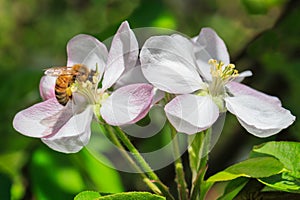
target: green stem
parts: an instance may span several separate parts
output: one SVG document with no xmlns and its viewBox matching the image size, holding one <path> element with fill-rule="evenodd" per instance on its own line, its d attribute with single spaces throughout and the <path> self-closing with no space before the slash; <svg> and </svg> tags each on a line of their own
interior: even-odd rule
<svg viewBox="0 0 300 200">
<path fill-rule="evenodd" d="M 140 168 L 129 155 L 116 136 L 111 126 L 107 125 L 104 125 L 105 129 L 108 135 L 108 137 L 120 150 L 120 151 L 124 157 L 128 160 L 131 165 L 139 174 L 142 178 L 143 180 L 153 192 L 157 194 L 162 195 L 162 193 L 160 189 L 152 182 Z"/>
<path fill-rule="evenodd" d="M 177 136 L 176 138 L 177 132 L 174 127 L 170 124 L 172 139 L 173 137 L 173 145 L 174 157 L 176 158 L 175 163 L 175 169 L 176 173 L 177 185 L 179 196 L 181 200 L 187 200 L 188 198 L 188 191 L 184 173 L 183 165 L 182 162 L 179 147 L 179 142 Z"/>
<path fill-rule="evenodd" d="M 204 177 L 206 173 L 207 169 L 208 154 L 210 142 L 210 129 L 207 130 L 196 134 L 200 134 L 195 136 L 195 137 L 199 137 L 192 142 L 197 142 L 197 144 L 190 144 L 195 147 L 195 145 L 200 145 L 196 153 L 198 158 L 200 160 L 197 165 L 196 170 L 197 168 L 196 173 L 193 173 L 192 183 L 191 194 L 191 200 L 195 200 L 204 199 L 207 192 L 211 185 L 212 184 L 208 184 L 204 181 Z"/>
<path fill-rule="evenodd" d="M 199 171 L 198 175 L 194 181 L 193 184 L 193 188 L 191 194 L 191 200 L 195 200 L 202 199 L 205 197 L 206 193 L 206 191 L 204 195 L 203 193 L 203 189 L 202 189 L 205 183 L 204 178 L 205 174 L 207 170 L 206 164 L 208 159 L 208 158 L 206 155 L 205 157 L 201 159 L 201 163 L 203 166 L 203 167 L 199 169 Z"/>
<path fill-rule="evenodd" d="M 134 146 L 124 132 L 118 127 L 114 127 L 115 130 L 117 135 L 122 142 L 132 154 L 134 157 L 136 161 L 146 173 L 151 180 L 151 182 L 152 182 L 156 183 L 157 187 L 161 190 L 162 194 L 169 200 L 174 200 L 174 198 L 170 192 L 167 186 L 163 184 L 156 174 L 153 171 L 149 165 L 144 159 L 139 152 Z"/>
</svg>

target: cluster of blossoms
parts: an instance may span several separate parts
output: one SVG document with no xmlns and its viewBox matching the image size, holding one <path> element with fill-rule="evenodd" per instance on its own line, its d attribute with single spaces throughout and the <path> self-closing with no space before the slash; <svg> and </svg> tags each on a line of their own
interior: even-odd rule
<svg viewBox="0 0 300 200">
<path fill-rule="evenodd" d="M 190 40 L 180 35 L 176 34 L 169 36 L 154 36 L 147 39 L 140 51 L 135 34 L 130 28 L 127 22 L 123 22 L 113 38 L 108 52 L 105 45 L 92 36 L 84 35 L 78 35 L 71 39 L 67 45 L 67 66 L 83 65 L 93 72 L 90 77 L 83 80 L 77 79 L 70 85 L 70 93 L 73 97 L 64 105 L 59 103 L 55 89 L 57 84 L 57 77 L 47 75 L 43 76 L 40 82 L 40 94 L 44 101 L 17 113 L 13 122 L 14 128 L 21 133 L 28 136 L 41 138 L 44 143 L 55 150 L 67 153 L 77 152 L 88 143 L 91 132 L 91 121 L 94 119 L 102 123 L 118 126 L 135 123 L 147 115 L 152 106 L 163 98 L 168 93 L 175 97 L 165 104 L 165 112 L 168 119 L 178 132 L 193 134 L 209 128 L 215 123 L 221 113 L 228 111 L 237 116 L 238 120 L 245 129 L 252 134 L 259 137 L 267 137 L 277 133 L 292 124 L 295 118 L 289 111 L 283 108 L 279 99 L 252 89 L 240 82 L 245 78 L 252 75 L 250 71 L 239 73 L 233 64 L 230 64 L 228 52 L 224 43 L 212 29 L 203 28 L 198 36 Z"/>
</svg>

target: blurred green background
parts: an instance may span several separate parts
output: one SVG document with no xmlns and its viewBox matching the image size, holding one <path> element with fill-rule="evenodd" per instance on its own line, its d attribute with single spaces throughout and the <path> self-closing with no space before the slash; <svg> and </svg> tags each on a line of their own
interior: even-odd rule
<svg viewBox="0 0 300 200">
<path fill-rule="evenodd" d="M 45 68 L 64 65 L 66 61 L 65 47 L 68 40 L 77 34 L 84 33 L 93 35 L 100 40 L 104 40 L 115 32 L 122 21 L 128 20 L 132 28 L 151 27 L 162 27 L 176 30 L 192 37 L 198 34 L 201 28 L 207 26 L 214 28 L 227 44 L 232 60 L 240 71 L 248 69 L 255 75 L 243 81 L 257 89 L 279 97 L 286 108 L 291 110 L 296 117 L 300 115 L 300 36 L 300 1 L 296 0 L 188 0 L 52 0 L 0 0 L 0 114 L 0 199 L 73 199 L 74 195 L 83 190 L 94 190 L 104 192 L 116 192 L 134 190 L 147 190 L 137 175 L 119 172 L 106 167 L 99 163 L 85 150 L 77 154 L 68 155 L 55 152 L 45 146 L 40 140 L 26 137 L 16 132 L 12 127 L 12 119 L 17 112 L 41 100 L 39 96 L 38 87 L 39 80 Z M 272 140 L 279 140 L 300 141 L 300 122 L 296 121 L 292 126 L 275 136 L 264 139 L 254 137 L 241 128 L 234 116 L 228 114 L 223 134 L 210 156 L 208 176 L 246 157 L 253 145 Z M 174 191 L 172 172 L 174 167 L 169 166 L 157 172 Z M 145 145 L 138 145 L 144 141 L 138 140 L 137 145 L 146 148 L 154 144 L 153 140 L 145 141 Z M 187 162 L 187 156 L 183 155 L 184 161 Z"/>
</svg>

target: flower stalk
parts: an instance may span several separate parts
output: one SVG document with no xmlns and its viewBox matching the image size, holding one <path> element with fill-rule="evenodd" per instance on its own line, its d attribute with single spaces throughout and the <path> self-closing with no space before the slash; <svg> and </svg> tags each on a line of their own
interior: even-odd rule
<svg viewBox="0 0 300 200">
<path fill-rule="evenodd" d="M 139 152 L 134 146 L 124 132 L 118 127 L 114 127 L 115 132 L 118 137 L 126 147 L 133 155 L 136 161 L 141 167 L 143 171 L 147 174 L 150 179 L 150 183 L 151 182 L 155 183 L 160 190 L 163 195 L 164 196 L 169 200 L 174 200 L 174 198 L 170 192 L 168 188 L 165 184 L 163 184 L 159 178 L 152 169 Z"/>
<path fill-rule="evenodd" d="M 108 137 L 113 144 L 117 146 L 124 157 L 128 160 L 132 167 L 136 170 L 143 180 L 151 190 L 155 193 L 159 195 L 162 195 L 162 193 L 160 189 L 151 181 L 141 169 L 135 162 L 128 154 L 125 149 L 116 136 L 112 127 L 106 124 L 105 123 L 104 127 L 106 131 Z"/>
<path fill-rule="evenodd" d="M 207 166 L 208 156 L 210 144 L 211 132 L 211 128 L 206 130 L 198 133 L 191 139 L 189 149 L 188 148 L 190 159 L 190 165 L 192 172 L 192 177 L 191 198 L 189 199 L 193 200 L 204 199 L 206 194 L 209 189 L 211 185 L 207 184 L 204 180 L 205 175 L 207 170 Z"/>
<path fill-rule="evenodd" d="M 188 191 L 186 182 L 185 177 L 182 161 L 180 155 L 179 146 L 179 142 L 177 137 L 176 136 L 177 132 L 175 128 L 170 124 L 172 139 L 173 139 L 173 143 L 174 157 L 176 159 L 174 164 L 175 166 L 176 175 L 177 185 L 179 195 L 179 199 L 183 200 L 187 200 L 188 198 Z"/>
</svg>

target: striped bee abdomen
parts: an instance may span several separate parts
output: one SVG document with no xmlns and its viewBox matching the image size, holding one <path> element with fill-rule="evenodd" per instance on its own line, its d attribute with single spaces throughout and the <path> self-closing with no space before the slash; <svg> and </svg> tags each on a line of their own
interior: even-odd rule
<svg viewBox="0 0 300 200">
<path fill-rule="evenodd" d="M 72 97 L 72 95 L 70 87 L 75 80 L 75 76 L 71 74 L 63 74 L 57 77 L 59 78 L 56 79 L 55 90 L 55 95 L 57 100 L 61 105 L 65 106 L 67 103 Z"/>
</svg>

